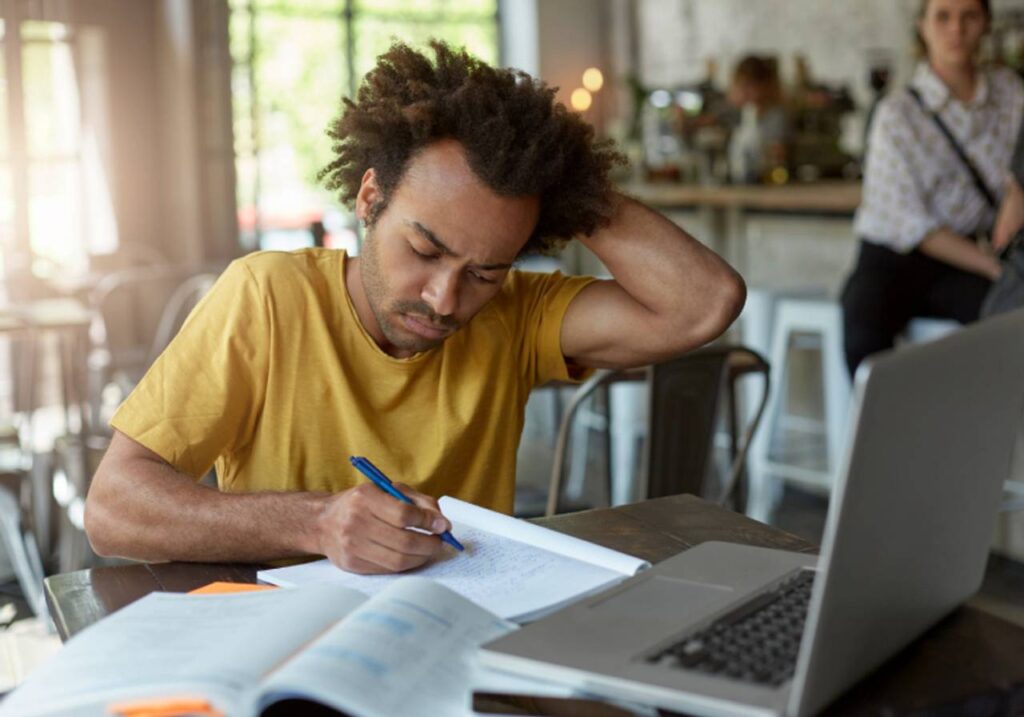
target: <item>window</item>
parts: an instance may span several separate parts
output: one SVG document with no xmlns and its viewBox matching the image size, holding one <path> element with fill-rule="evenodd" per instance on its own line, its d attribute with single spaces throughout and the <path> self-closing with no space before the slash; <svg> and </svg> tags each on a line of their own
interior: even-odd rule
<svg viewBox="0 0 1024 717">
<path fill-rule="evenodd" d="M 38 6 L 31 3 L 7 3 L 6 16 L 0 19 L 0 148 L 0 247 L 7 262 L 14 256 L 14 264 L 0 269 L 16 276 L 30 267 L 35 275 L 42 277 L 65 271 L 85 271 L 90 253 L 114 250 L 118 242 L 107 184 L 96 150 L 96 142 L 83 120 L 80 84 L 83 79 L 76 29 L 68 23 L 26 16 L 21 11 Z"/>
<path fill-rule="evenodd" d="M 354 251 L 357 245 L 353 219 L 332 194 L 320 186 L 315 176 L 332 155 L 326 128 L 340 110 L 342 96 L 352 96 L 360 80 L 396 37 L 419 47 L 434 36 L 464 47 L 487 62 L 498 62 L 497 0 L 231 0 L 230 43 L 234 65 L 232 81 L 240 239 L 244 248 L 293 248 L 318 243 Z"/>
<path fill-rule="evenodd" d="M 80 159 L 81 120 L 79 95 L 72 55 L 72 34 L 66 25 L 50 22 L 26 21 L 21 25 L 23 100 L 28 191 L 28 226 L 32 255 L 59 265 L 78 267 L 84 264 L 86 247 L 83 238 L 83 204 Z"/>
<path fill-rule="evenodd" d="M 0 257 L 8 256 L 13 249 L 15 232 L 14 223 L 15 212 L 14 193 L 12 181 L 9 130 L 7 88 L 9 84 L 6 67 L 6 23 L 0 17 L 0 89 L 0 150 Z M 4 267 L 0 262 L 0 277 L 3 273 Z"/>
</svg>

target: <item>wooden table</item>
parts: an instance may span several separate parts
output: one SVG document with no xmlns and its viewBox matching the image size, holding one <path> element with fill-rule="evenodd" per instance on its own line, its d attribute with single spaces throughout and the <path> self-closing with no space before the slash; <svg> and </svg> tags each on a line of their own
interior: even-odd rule
<svg viewBox="0 0 1024 717">
<path fill-rule="evenodd" d="M 826 713 L 838 715 L 958 714 L 989 715 L 1019 714 L 1024 708 L 1024 628 L 966 606 L 958 610 L 837 701 Z M 702 542 L 719 540 L 814 553 L 815 547 L 802 539 L 712 505 L 694 496 L 674 496 L 616 508 L 595 510 L 535 520 L 538 524 L 656 562 Z M 61 637 L 65 639 L 105 616 L 155 590 L 186 591 L 213 581 L 255 582 L 256 566 L 167 563 L 97 568 L 53 576 L 45 580 L 46 598 Z"/>
<path fill-rule="evenodd" d="M 60 367 L 61 392 L 64 408 L 67 430 L 71 431 L 74 423 L 72 415 L 85 399 L 85 390 L 75 375 L 84 366 L 88 340 L 88 330 L 95 314 L 79 300 L 64 298 L 53 298 L 0 306 L 0 333 L 24 334 L 34 338 L 46 333 L 58 336 L 58 355 Z M 79 412 L 77 416 L 79 431 L 82 419 Z"/>
</svg>

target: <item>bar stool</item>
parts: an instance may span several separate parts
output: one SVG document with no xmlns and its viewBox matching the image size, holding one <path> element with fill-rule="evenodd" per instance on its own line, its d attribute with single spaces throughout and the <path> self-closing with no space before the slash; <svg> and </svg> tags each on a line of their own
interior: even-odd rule
<svg viewBox="0 0 1024 717">
<path fill-rule="evenodd" d="M 784 299 L 825 299 L 828 295 L 828 290 L 823 286 L 796 286 L 784 287 L 759 286 L 748 288 L 747 299 L 738 321 L 742 344 L 766 356 L 771 353 L 773 330 L 777 305 Z"/>
<path fill-rule="evenodd" d="M 755 439 L 752 452 L 753 456 L 747 514 L 758 520 L 768 522 L 780 497 L 782 484 L 778 480 L 793 482 L 816 491 L 829 491 L 838 473 L 844 447 L 850 394 L 850 384 L 843 356 L 842 308 L 836 300 L 828 298 L 790 298 L 778 299 L 774 310 L 770 357 L 772 383 L 776 388 L 769 399 L 764 430 Z M 814 433 L 823 433 L 825 438 L 825 464 L 821 466 L 804 465 L 773 457 L 771 453 L 773 439 L 788 418 L 787 400 L 791 367 L 790 350 L 796 337 L 813 337 L 809 347 L 817 348 L 823 388 L 823 421 L 805 423 Z"/>
<path fill-rule="evenodd" d="M 842 321 L 842 309 L 837 301 L 823 297 L 785 297 L 775 300 L 770 357 L 773 383 L 777 388 L 769 402 L 765 428 L 754 442 L 748 513 L 753 518 L 766 522 L 770 520 L 781 494 L 782 482 L 789 481 L 817 491 L 829 492 L 836 479 L 845 448 L 851 387 L 844 361 Z M 813 429 L 825 434 L 825 465 L 810 467 L 776 459 L 771 455 L 772 441 L 780 427 L 787 423 L 786 403 L 790 368 L 790 351 L 794 336 L 814 335 L 813 347 L 818 351 L 823 386 L 824 418 L 818 425 L 810 424 Z M 911 320 L 901 336 L 896 340 L 898 344 L 917 344 L 939 339 L 960 328 L 962 324 L 953 320 L 918 317 Z"/>
<path fill-rule="evenodd" d="M 742 345 L 747 346 L 765 356 L 771 356 L 773 332 L 778 304 L 785 299 L 826 299 L 829 290 L 823 286 L 812 285 L 796 286 L 760 286 L 748 287 L 747 301 L 737 322 Z M 757 409 L 760 396 L 755 386 L 748 382 L 740 388 L 741 413 L 749 422 Z M 758 468 L 757 450 L 765 451 L 768 444 L 764 438 L 770 428 L 766 427 L 760 434 L 757 443 L 752 448 L 752 458 L 750 471 L 752 486 L 763 485 L 764 481 L 757 477 Z M 778 394 L 778 384 L 774 384 L 774 393 Z"/>
<path fill-rule="evenodd" d="M 956 320 L 920 317 L 916 317 L 909 322 L 901 338 L 907 343 L 924 343 L 939 339 L 962 328 L 962 324 Z"/>
</svg>

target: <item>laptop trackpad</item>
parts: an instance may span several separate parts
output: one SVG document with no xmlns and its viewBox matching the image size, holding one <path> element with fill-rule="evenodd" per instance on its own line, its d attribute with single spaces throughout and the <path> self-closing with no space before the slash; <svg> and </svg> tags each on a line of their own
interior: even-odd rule
<svg viewBox="0 0 1024 717">
<path fill-rule="evenodd" d="M 734 599 L 734 591 L 728 586 L 693 582 L 677 578 L 654 576 L 647 580 L 641 581 L 634 586 L 591 604 L 591 614 L 606 619 L 623 618 L 634 625 L 650 621 L 659 624 L 662 631 L 671 630 L 674 622 L 681 626 L 716 610 Z M 666 625 L 666 615 L 673 619 Z"/>
</svg>

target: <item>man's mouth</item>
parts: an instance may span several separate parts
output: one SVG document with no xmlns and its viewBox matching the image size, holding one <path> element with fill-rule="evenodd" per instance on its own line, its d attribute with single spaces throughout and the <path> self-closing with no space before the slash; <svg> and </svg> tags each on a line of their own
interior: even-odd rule
<svg viewBox="0 0 1024 717">
<path fill-rule="evenodd" d="M 410 314 L 401 314 L 402 321 L 406 328 L 413 333 L 423 338 L 431 340 L 438 340 L 447 336 L 451 331 L 450 327 L 440 326 L 429 321 L 428 319 Z"/>
</svg>

